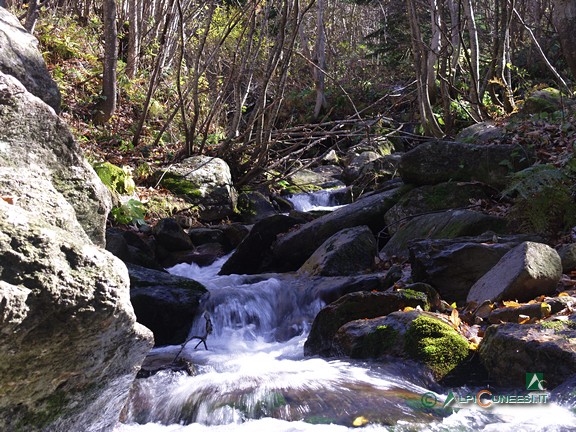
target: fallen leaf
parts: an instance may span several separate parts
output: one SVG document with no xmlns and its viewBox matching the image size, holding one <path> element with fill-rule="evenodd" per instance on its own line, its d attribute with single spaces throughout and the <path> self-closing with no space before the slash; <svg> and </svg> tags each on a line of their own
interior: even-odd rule
<svg viewBox="0 0 576 432">
<path fill-rule="evenodd" d="M 401 311 L 406 312 L 412 311 L 415 309 L 412 307 L 406 307 Z"/>
<path fill-rule="evenodd" d="M 570 297 L 570 294 L 564 291 L 564 292 L 559 293 L 558 296 L 559 297 Z"/>
<path fill-rule="evenodd" d="M 458 328 L 461 322 L 457 309 L 452 309 L 452 311 L 449 319 L 456 328 Z"/>
<path fill-rule="evenodd" d="M 521 324 L 525 324 L 529 322 L 530 321 L 530 317 L 526 315 L 519 315 L 518 318 L 518 323 Z"/>
<path fill-rule="evenodd" d="M 355 418 L 352 424 L 355 427 L 359 427 L 369 423 L 369 420 L 363 416 L 360 416 Z"/>
<path fill-rule="evenodd" d="M 514 308 L 522 306 L 521 305 L 521 304 L 517 302 L 513 301 L 504 301 L 502 302 L 505 307 L 514 307 Z"/>
<path fill-rule="evenodd" d="M 13 205 L 15 201 L 15 198 L 12 196 L 2 196 L 1 199 L 9 204 Z"/>
</svg>

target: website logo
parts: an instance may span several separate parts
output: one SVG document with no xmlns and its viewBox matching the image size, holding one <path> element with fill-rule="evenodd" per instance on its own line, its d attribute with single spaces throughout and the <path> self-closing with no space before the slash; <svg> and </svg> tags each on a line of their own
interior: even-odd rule
<svg viewBox="0 0 576 432">
<path fill-rule="evenodd" d="M 544 391 L 545 389 L 544 385 L 546 382 L 543 377 L 543 373 L 526 373 L 526 389 L 529 391 Z"/>
</svg>

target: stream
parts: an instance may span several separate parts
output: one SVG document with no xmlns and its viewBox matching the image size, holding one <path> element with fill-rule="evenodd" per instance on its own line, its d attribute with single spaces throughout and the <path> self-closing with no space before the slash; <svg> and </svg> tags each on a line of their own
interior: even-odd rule
<svg viewBox="0 0 576 432">
<path fill-rule="evenodd" d="M 162 371 L 148 378 L 136 380 L 120 423 L 114 432 L 194 432 L 198 431 L 303 432 L 338 432 L 361 428 L 367 431 L 576 431 L 575 405 L 564 407 L 551 402 L 535 405 L 493 405 L 488 409 L 471 404 L 455 409 L 442 407 L 450 391 L 460 394 L 476 394 L 478 389 L 449 389 L 438 386 L 426 371 L 414 363 L 398 359 L 387 362 L 367 362 L 304 357 L 303 348 L 311 323 L 323 304 L 318 298 L 314 287 L 291 275 L 217 276 L 218 271 L 228 257 L 224 257 L 208 267 L 199 267 L 194 264 L 180 264 L 170 269 L 170 273 L 191 278 L 203 283 L 211 294 L 203 307 L 210 317 L 214 330 L 207 338 L 207 351 L 195 338 L 186 345 L 180 356 L 195 366 L 193 377 L 183 372 Z M 177 356 L 181 345 L 155 348 L 150 355 L 168 358 Z M 191 335 L 201 335 L 205 330 L 205 319 L 200 315 L 191 330 Z"/>
</svg>

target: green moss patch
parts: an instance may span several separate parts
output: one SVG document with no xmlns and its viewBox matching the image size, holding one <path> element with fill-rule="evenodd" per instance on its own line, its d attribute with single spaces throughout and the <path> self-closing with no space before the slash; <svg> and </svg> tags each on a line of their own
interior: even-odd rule
<svg viewBox="0 0 576 432">
<path fill-rule="evenodd" d="M 437 379 L 441 378 L 454 368 L 467 357 L 469 352 L 467 340 L 456 332 L 453 328 L 437 319 L 425 316 L 420 316 L 413 321 L 406 333 L 405 350 L 413 358 L 426 364 L 432 371 Z"/>
<path fill-rule="evenodd" d="M 108 162 L 98 162 L 92 166 L 101 180 L 111 191 L 120 194 L 125 194 L 130 195 L 134 193 L 135 189 L 135 185 L 130 172 L 128 169 L 121 168 Z"/>
<path fill-rule="evenodd" d="M 177 195 L 185 195 L 194 198 L 198 198 L 202 197 L 202 193 L 198 186 L 192 182 L 181 176 L 170 172 L 166 172 L 162 178 L 161 185 L 173 193 Z"/>
</svg>

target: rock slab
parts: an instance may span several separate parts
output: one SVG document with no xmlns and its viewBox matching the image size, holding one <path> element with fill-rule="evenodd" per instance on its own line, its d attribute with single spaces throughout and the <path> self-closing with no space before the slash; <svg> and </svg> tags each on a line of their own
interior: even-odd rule
<svg viewBox="0 0 576 432">
<path fill-rule="evenodd" d="M 562 275 L 562 269 L 561 260 L 557 252 L 551 247 L 541 243 L 529 242 L 523 242 L 503 256 L 497 264 L 473 285 L 467 297 L 467 302 L 475 302 L 479 304 L 487 300 L 493 301 L 506 300 L 528 301 L 538 296 L 553 294 Z"/>
</svg>

